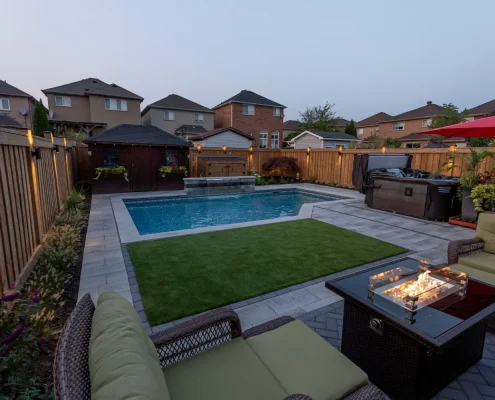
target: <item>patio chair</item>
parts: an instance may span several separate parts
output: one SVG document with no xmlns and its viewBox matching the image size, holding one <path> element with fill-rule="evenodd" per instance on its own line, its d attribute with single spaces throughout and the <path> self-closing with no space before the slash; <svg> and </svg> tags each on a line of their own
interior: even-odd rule
<svg viewBox="0 0 495 400">
<path fill-rule="evenodd" d="M 64 326 L 57 348 L 54 367 L 55 398 L 60 400 L 113 399 L 165 399 L 169 400 L 218 399 L 272 399 L 277 400 L 384 399 L 383 393 L 369 382 L 365 373 L 301 322 L 289 317 L 282 317 L 243 332 L 237 314 L 229 309 L 218 309 L 148 337 L 138 315 L 128 301 L 116 293 L 106 292 L 101 295 L 96 309 L 89 295 L 83 296 Z"/>
</svg>

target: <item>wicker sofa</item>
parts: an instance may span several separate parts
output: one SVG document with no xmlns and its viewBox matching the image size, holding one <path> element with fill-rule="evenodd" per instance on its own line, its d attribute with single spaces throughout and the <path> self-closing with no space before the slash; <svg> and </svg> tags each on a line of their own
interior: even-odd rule
<svg viewBox="0 0 495 400">
<path fill-rule="evenodd" d="M 57 348 L 54 369 L 55 398 L 63 400 L 108 399 L 165 399 L 169 400 L 218 399 L 276 399 L 281 400 L 384 399 L 383 393 L 367 381 L 367 375 L 349 360 L 301 322 L 289 317 L 280 318 L 242 332 L 238 315 L 230 309 L 215 310 L 148 337 L 137 314 L 127 300 L 112 291 L 101 295 L 96 309 L 89 295 L 84 296 L 79 302 L 64 326 Z"/>
<path fill-rule="evenodd" d="M 495 213 L 480 213 L 478 220 L 478 224 L 475 237 L 471 239 L 460 240 L 451 242 L 448 248 L 448 262 L 453 268 L 468 273 L 472 278 L 477 279 L 495 286 Z"/>
</svg>

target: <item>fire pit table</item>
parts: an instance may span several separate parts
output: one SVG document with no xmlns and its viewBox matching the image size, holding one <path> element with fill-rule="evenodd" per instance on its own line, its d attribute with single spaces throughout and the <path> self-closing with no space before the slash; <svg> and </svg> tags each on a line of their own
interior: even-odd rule
<svg viewBox="0 0 495 400">
<path fill-rule="evenodd" d="M 482 358 L 485 335 L 489 317 L 495 312 L 495 287 L 469 278 L 466 274 L 446 266 L 431 267 L 428 263 L 407 258 L 375 267 L 326 282 L 326 287 L 342 296 L 345 300 L 342 339 L 342 352 L 367 373 L 371 381 L 393 398 L 402 399 L 429 399 L 461 373 Z"/>
</svg>

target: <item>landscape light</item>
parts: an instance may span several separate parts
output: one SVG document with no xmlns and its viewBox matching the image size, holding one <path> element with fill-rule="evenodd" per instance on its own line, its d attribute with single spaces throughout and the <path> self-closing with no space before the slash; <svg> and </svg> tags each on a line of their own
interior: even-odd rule
<svg viewBox="0 0 495 400">
<path fill-rule="evenodd" d="M 201 151 L 201 146 L 199 143 L 196 148 L 199 154 Z"/>
<path fill-rule="evenodd" d="M 385 154 L 386 152 L 386 147 L 382 147 L 382 153 Z"/>
<path fill-rule="evenodd" d="M 224 145 L 223 147 L 222 145 L 222 149 L 225 154 L 227 151 L 227 147 Z"/>
</svg>

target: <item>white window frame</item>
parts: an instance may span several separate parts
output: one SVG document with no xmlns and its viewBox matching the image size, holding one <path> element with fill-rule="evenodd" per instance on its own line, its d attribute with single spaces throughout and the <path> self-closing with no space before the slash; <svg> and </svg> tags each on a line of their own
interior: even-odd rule
<svg viewBox="0 0 495 400">
<path fill-rule="evenodd" d="M 422 119 L 422 128 L 427 128 L 431 122 L 431 119 Z"/>
<path fill-rule="evenodd" d="M 242 104 L 242 113 L 243 115 L 247 115 L 251 116 L 255 115 L 255 106 L 250 104 Z"/>
<path fill-rule="evenodd" d="M 405 122 L 394 122 L 392 125 L 392 130 L 395 131 L 401 131 L 405 129 Z"/>
<path fill-rule="evenodd" d="M 10 100 L 7 98 L 0 98 L 0 110 L 5 111 L 10 111 Z M 4 108 L 3 106 L 3 102 L 6 101 L 7 103 L 7 108 Z"/>
<path fill-rule="evenodd" d="M 204 121 L 204 113 L 195 113 L 195 122 L 198 123 L 203 123 Z"/>
<path fill-rule="evenodd" d="M 104 105 L 106 110 L 113 111 L 127 112 L 127 100 L 114 98 L 105 98 L 104 101 Z"/>
<path fill-rule="evenodd" d="M 175 112 L 171 110 L 164 110 L 164 120 L 167 121 L 175 121 Z"/>
<path fill-rule="evenodd" d="M 278 131 L 272 131 L 270 136 L 271 142 L 271 148 L 279 148 L 279 143 L 280 135 Z M 275 139 L 274 141 L 274 137 L 276 135 Z M 276 142 L 276 146 L 274 145 Z"/>
<path fill-rule="evenodd" d="M 261 130 L 259 136 L 259 148 L 267 148 L 268 140 L 268 134 L 267 130 Z"/>
<path fill-rule="evenodd" d="M 273 110 L 272 115 L 278 117 L 282 116 L 281 115 L 281 108 L 279 107 L 274 107 Z"/>
<path fill-rule="evenodd" d="M 55 106 L 60 107 L 71 107 L 71 98 L 68 96 L 55 96 Z M 57 98 L 61 99 L 61 104 L 57 104 Z"/>
<path fill-rule="evenodd" d="M 364 128 L 358 128 L 357 131 L 357 135 L 360 136 L 364 134 Z"/>
</svg>

